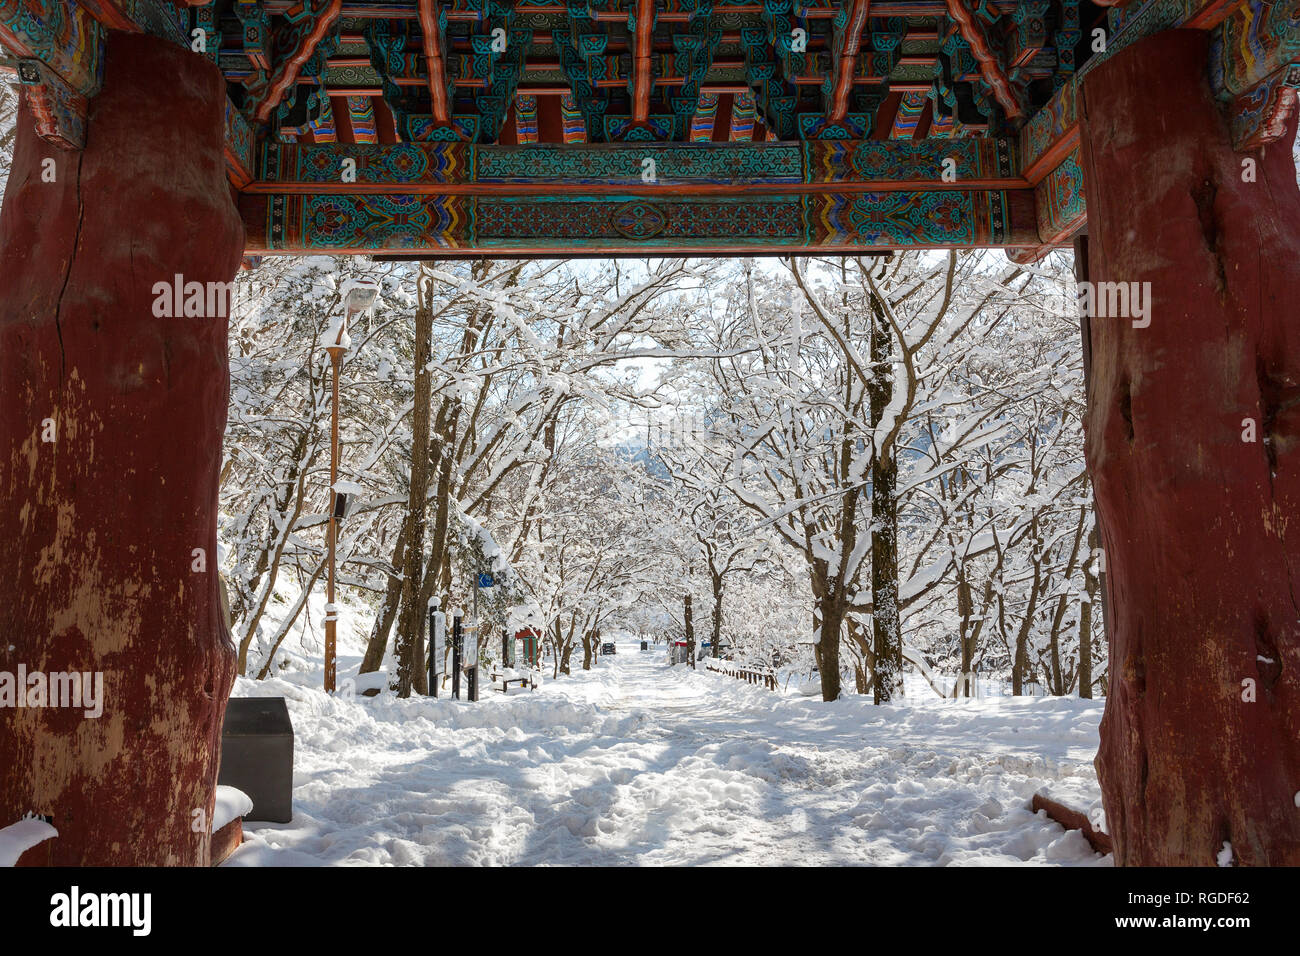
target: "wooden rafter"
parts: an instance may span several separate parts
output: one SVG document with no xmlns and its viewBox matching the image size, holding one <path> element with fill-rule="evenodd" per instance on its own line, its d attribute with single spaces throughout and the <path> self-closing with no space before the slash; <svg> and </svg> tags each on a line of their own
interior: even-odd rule
<svg viewBox="0 0 1300 956">
<path fill-rule="evenodd" d="M 870 0 L 854 0 L 844 31 L 843 39 L 835 65 L 835 80 L 828 119 L 831 124 L 841 122 L 846 115 L 861 43 L 862 32 L 868 20 Z"/>
<path fill-rule="evenodd" d="M 78 0 L 79 4 L 84 8 L 97 20 L 108 28 L 133 33 L 142 32 L 142 28 L 112 0 Z"/>
<path fill-rule="evenodd" d="M 301 6 L 304 16 L 312 17 L 310 22 L 302 27 L 295 25 L 291 26 L 297 33 L 292 46 L 275 68 L 268 82 L 265 94 L 255 111 L 254 115 L 259 122 L 267 122 L 286 94 L 296 83 L 303 66 L 312 56 L 321 40 L 333 29 L 341 13 L 344 0 L 325 0 L 318 13 L 313 16 L 308 11 L 308 0 L 303 0 Z"/>
<path fill-rule="evenodd" d="M 1009 119 L 1019 118 L 1023 113 L 1023 109 L 1005 73 L 988 43 L 983 29 L 963 0 L 946 0 L 949 15 L 955 23 L 979 65 L 982 77 L 990 88 Z"/>
<path fill-rule="evenodd" d="M 636 26 L 634 48 L 634 85 L 632 118 L 634 123 L 643 124 L 649 120 L 651 92 L 653 88 L 653 29 L 655 18 L 655 0 L 636 0 Z"/>
<path fill-rule="evenodd" d="M 444 125 L 450 123 L 450 106 L 447 95 L 446 66 L 442 54 L 442 39 L 439 26 L 436 0 L 419 0 L 418 7 L 419 21 L 422 33 L 423 53 L 426 61 L 428 78 L 427 79 L 432 104 L 431 113 L 436 123 Z"/>
</svg>

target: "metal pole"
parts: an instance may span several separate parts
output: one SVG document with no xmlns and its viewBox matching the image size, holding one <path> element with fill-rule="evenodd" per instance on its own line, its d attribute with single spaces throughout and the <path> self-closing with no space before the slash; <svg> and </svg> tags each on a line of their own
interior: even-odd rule
<svg viewBox="0 0 1300 956">
<path fill-rule="evenodd" d="M 428 652 L 427 665 L 427 677 L 430 695 L 436 698 L 438 694 L 437 650 L 437 635 L 436 616 L 438 612 L 437 606 L 431 603 L 428 609 L 427 624 L 427 648 Z"/>
<path fill-rule="evenodd" d="M 462 617 L 458 614 L 453 617 L 453 672 L 452 677 L 453 695 L 458 701 L 460 698 L 460 681 L 462 646 Z"/>
<path fill-rule="evenodd" d="M 342 349 L 332 346 L 328 348 L 332 367 L 332 398 L 331 419 L 329 520 L 327 534 L 328 557 L 327 610 L 325 621 L 324 676 L 324 690 L 331 693 L 336 690 L 336 640 L 337 608 L 335 604 L 337 523 L 335 516 L 335 504 L 339 442 L 339 372 Z"/>
<path fill-rule="evenodd" d="M 467 699 L 472 702 L 478 701 L 479 627 L 477 619 L 475 619 L 463 638 L 463 649 L 462 653 L 466 663 Z"/>
</svg>

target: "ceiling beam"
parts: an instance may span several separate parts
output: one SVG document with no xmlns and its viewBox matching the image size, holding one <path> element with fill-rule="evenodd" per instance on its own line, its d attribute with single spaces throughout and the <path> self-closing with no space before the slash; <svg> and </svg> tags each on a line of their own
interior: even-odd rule
<svg viewBox="0 0 1300 956">
<path fill-rule="evenodd" d="M 852 89 L 861 42 L 862 32 L 868 20 L 870 0 L 854 0 L 844 31 L 843 38 L 835 64 L 835 79 L 828 118 L 829 123 L 840 123 L 847 116 L 849 95 Z"/>
<path fill-rule="evenodd" d="M 825 143 L 638 143 L 595 146 L 536 144 L 525 147 L 477 145 L 472 150 L 460 143 L 407 143 L 399 147 L 262 144 L 258 167 L 262 178 L 246 187 L 247 192 L 292 195 L 366 194 L 373 195 L 541 195 L 545 194 L 732 195 L 769 192 L 800 193 L 880 191 L 944 192 L 967 188 L 1026 189 L 1030 186 L 1016 166 L 1015 152 L 1009 140 L 973 138 L 959 140 L 912 141 L 903 139 Z M 394 154 L 424 153 L 418 174 L 395 179 Z M 342 184 L 333 173 L 344 157 L 354 159 L 356 179 Z M 655 157 L 658 178 L 650 184 L 641 179 L 644 157 Z M 957 162 L 955 180 L 940 175 L 947 161 Z"/>
<path fill-rule="evenodd" d="M 651 92 L 653 88 L 653 31 L 655 19 L 655 0 L 636 0 L 634 51 L 634 80 L 632 121 L 637 124 L 645 124 L 649 120 Z"/>
<path fill-rule="evenodd" d="M 998 63 L 996 56 L 989 46 L 983 29 L 963 0 L 946 0 L 949 16 L 953 19 L 979 65 L 982 77 L 993 93 L 1009 119 L 1018 119 L 1023 113 L 1023 109 L 1004 71 Z"/>
<path fill-rule="evenodd" d="M 707 196 L 673 195 L 657 200 L 633 199 L 611 202 L 608 196 L 537 197 L 424 195 L 402 197 L 403 217 L 393 218 L 389 197 L 351 194 L 328 196 L 329 217 L 317 215 L 318 199 L 310 196 L 241 194 L 239 201 L 249 254 L 401 254 L 441 258 L 494 256 L 563 257 L 587 254 L 613 256 L 800 254 L 856 254 L 908 248 L 1017 248 L 1040 245 L 1034 196 L 1031 190 L 984 190 L 971 188 L 916 196 L 908 193 L 846 194 L 832 189 L 816 194 L 748 194 L 720 199 Z M 914 224 L 915 210 L 924 210 L 922 228 Z"/>
<path fill-rule="evenodd" d="M 314 17 L 309 11 L 309 0 L 302 0 L 303 15 L 310 18 L 309 22 L 301 25 L 293 24 L 288 28 L 296 32 L 293 44 L 286 56 L 277 64 L 268 82 L 264 96 L 258 104 L 254 114 L 258 122 L 266 123 L 287 93 L 296 83 L 302 68 L 314 53 L 319 43 L 334 27 L 339 18 L 343 5 L 343 0 L 326 0 Z"/>
<path fill-rule="evenodd" d="M 450 105 L 448 101 L 445 62 L 442 56 L 442 39 L 438 23 L 438 15 L 436 0 L 419 0 L 418 5 L 419 21 L 422 33 L 423 53 L 427 64 L 428 84 L 432 104 L 431 113 L 437 123 L 444 125 L 450 123 Z"/>
</svg>

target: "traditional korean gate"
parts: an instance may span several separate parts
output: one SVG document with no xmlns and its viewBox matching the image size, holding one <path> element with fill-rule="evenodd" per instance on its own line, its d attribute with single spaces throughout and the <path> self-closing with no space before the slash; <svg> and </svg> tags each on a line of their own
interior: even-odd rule
<svg viewBox="0 0 1300 956">
<path fill-rule="evenodd" d="M 1299 296 L 1300 198 L 1289 156 L 1300 67 L 1300 0 L 1134 0 L 1105 7 L 1081 0 L 223 0 L 0 0 L 0 35 L 26 96 L 0 229 L 0 508 L 1 669 L 94 665 L 108 673 L 109 707 L 95 726 L 52 710 L 26 709 L 0 724 L 0 821 L 34 810 L 55 818 L 54 863 L 206 863 L 207 839 L 190 831 L 191 811 L 212 806 L 217 738 L 233 668 L 214 575 L 217 475 L 228 388 L 222 291 L 243 256 L 296 253 L 468 256 L 868 253 L 905 248 L 1002 248 L 1022 263 L 1089 231 L 1088 272 L 1099 298 L 1150 282 L 1149 325 L 1112 315 L 1089 322 L 1089 450 L 1108 565 L 1112 683 L 1099 766 L 1120 862 L 1209 864 L 1226 839 L 1242 863 L 1300 863 L 1300 670 L 1287 524 L 1296 510 L 1297 344 L 1283 317 Z M 1248 418 L 1268 440 L 1240 441 Z M 157 311 L 159 282 L 175 307 Z"/>
</svg>

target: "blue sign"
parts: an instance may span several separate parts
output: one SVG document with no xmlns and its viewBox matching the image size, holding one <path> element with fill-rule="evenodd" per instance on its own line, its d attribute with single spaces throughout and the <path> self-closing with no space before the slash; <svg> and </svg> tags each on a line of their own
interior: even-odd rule
<svg viewBox="0 0 1300 956">
<path fill-rule="evenodd" d="M 494 586 L 495 582 L 493 576 L 489 573 L 480 573 L 478 576 L 478 588 L 490 588 Z"/>
</svg>

